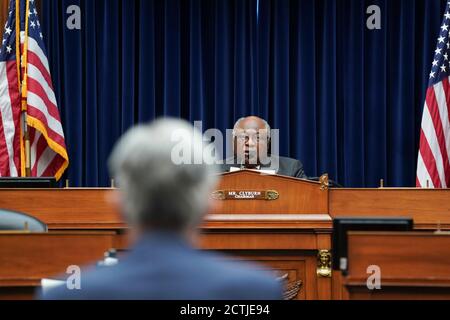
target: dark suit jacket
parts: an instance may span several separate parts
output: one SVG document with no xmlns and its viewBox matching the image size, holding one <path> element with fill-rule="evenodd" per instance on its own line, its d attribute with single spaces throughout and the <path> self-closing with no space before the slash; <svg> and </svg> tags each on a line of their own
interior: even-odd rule
<svg viewBox="0 0 450 320">
<path fill-rule="evenodd" d="M 305 179 L 307 179 L 303 168 L 303 164 L 298 160 L 292 158 L 282 157 L 277 157 L 278 161 L 278 169 L 274 166 L 274 162 L 266 166 L 261 166 L 261 169 L 272 169 L 276 170 L 276 174 L 294 177 Z M 229 172 L 231 167 L 239 167 L 239 164 L 229 164 L 225 163 L 219 166 L 219 172 Z M 271 156 L 274 157 L 276 156 Z"/>
<path fill-rule="evenodd" d="M 40 296 L 41 299 L 132 299 L 188 300 L 275 299 L 281 299 L 281 283 L 275 279 L 276 276 L 264 271 L 255 271 L 253 265 L 228 261 L 225 257 L 218 254 L 207 253 L 191 248 L 178 236 L 168 233 L 156 233 L 156 234 L 144 236 L 127 256 L 120 260 L 116 266 L 103 267 L 94 271 L 81 273 L 81 290 L 68 290 L 65 285 L 49 290 L 45 296 Z"/>
</svg>

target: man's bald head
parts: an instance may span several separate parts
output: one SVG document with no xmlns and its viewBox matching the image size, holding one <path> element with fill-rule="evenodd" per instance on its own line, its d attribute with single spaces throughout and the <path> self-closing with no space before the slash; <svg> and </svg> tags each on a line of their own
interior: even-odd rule
<svg viewBox="0 0 450 320">
<path fill-rule="evenodd" d="M 255 116 L 246 116 L 248 117 L 243 117 L 237 120 L 234 126 L 233 130 L 241 129 L 245 130 L 246 129 L 250 129 L 259 130 L 266 129 L 269 136 L 270 136 L 270 127 L 268 123 L 263 119 L 259 117 Z"/>
<path fill-rule="evenodd" d="M 242 163 L 247 167 L 251 168 L 261 164 L 261 160 L 267 156 L 270 142 L 270 126 L 265 120 L 255 116 L 248 116 L 238 119 L 236 122 L 233 129 L 233 134 L 235 138 L 235 155 L 238 161 Z"/>
</svg>

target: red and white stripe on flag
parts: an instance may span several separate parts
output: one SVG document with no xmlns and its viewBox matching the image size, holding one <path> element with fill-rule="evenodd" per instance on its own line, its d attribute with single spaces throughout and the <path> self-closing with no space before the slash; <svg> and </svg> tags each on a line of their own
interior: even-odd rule
<svg viewBox="0 0 450 320">
<path fill-rule="evenodd" d="M 450 2 L 448 0 L 441 26 L 436 48 L 432 64 L 423 112 L 420 135 L 420 143 L 417 162 L 416 187 L 447 188 L 450 184 L 450 124 L 449 120 L 450 106 L 450 83 L 449 81 L 450 73 Z"/>
<path fill-rule="evenodd" d="M 10 61 L 0 61 L 0 176 L 19 176 L 21 171 L 20 156 L 20 97 L 17 88 L 17 69 L 16 60 Z"/>
<path fill-rule="evenodd" d="M 17 57 L 24 54 L 25 40 L 27 40 L 28 48 L 26 56 L 27 67 L 26 88 L 27 92 L 26 115 L 31 147 L 30 154 L 32 176 L 55 176 L 58 180 L 68 166 L 68 158 L 62 126 L 53 87 L 41 29 L 35 5 L 33 0 L 28 1 L 29 9 L 25 20 L 26 0 L 20 0 L 20 5 L 15 0 L 10 1 L 9 14 L 6 24 L 2 42 L 0 48 L 0 176 L 19 176 L 24 174 L 24 144 L 21 140 L 22 136 L 21 119 L 21 100 L 18 82 L 18 76 L 24 81 L 24 65 L 20 70 L 16 67 L 19 62 Z M 18 29 L 19 25 L 16 21 L 16 5 L 20 6 L 20 14 L 18 14 L 24 26 L 24 21 L 28 21 L 28 37 L 25 37 L 25 31 Z M 20 32 L 19 55 L 16 51 L 17 46 L 15 34 Z M 21 71 L 19 76 L 17 71 Z"/>
<path fill-rule="evenodd" d="M 418 158 L 417 168 L 416 187 L 446 188 L 450 185 L 450 128 L 449 117 L 450 95 L 450 86 L 448 78 L 445 78 L 428 88 L 424 105 L 420 135 L 420 144 Z"/>
<path fill-rule="evenodd" d="M 29 36 L 28 41 L 28 70 L 27 87 L 28 91 L 27 96 L 27 123 L 29 127 L 31 151 L 30 153 L 31 163 L 31 176 L 54 176 L 59 179 L 68 165 L 68 157 L 66 149 L 64 135 L 53 87 L 47 57 L 35 39 Z M 21 43 L 24 38 L 23 32 L 21 35 Z"/>
</svg>

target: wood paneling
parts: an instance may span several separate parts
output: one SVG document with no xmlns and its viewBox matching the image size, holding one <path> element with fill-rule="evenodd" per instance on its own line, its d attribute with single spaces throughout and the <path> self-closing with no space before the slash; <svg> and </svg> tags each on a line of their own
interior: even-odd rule
<svg viewBox="0 0 450 320">
<path fill-rule="evenodd" d="M 217 190 L 276 190 L 279 194 L 279 198 L 275 200 L 216 200 L 215 208 L 209 213 L 232 214 L 328 214 L 328 190 L 321 190 L 320 183 L 303 180 L 289 177 L 272 175 L 266 175 L 252 171 L 244 170 L 223 174 Z"/>
<path fill-rule="evenodd" d="M 103 259 L 103 253 L 114 246 L 114 233 L 106 231 L 93 232 L 58 231 L 45 234 L 0 234 L 0 298 L 31 298 L 34 291 L 39 285 L 41 278 L 51 278 L 57 275 L 63 274 L 69 265 L 77 265 L 82 267 Z M 294 298 L 299 299 L 306 299 L 331 298 L 328 287 L 320 284 L 316 276 L 316 241 L 313 235 L 301 235 L 277 233 L 233 233 L 219 234 L 209 233 L 202 234 L 199 247 L 203 250 L 216 250 L 224 252 L 230 259 L 245 260 L 259 263 L 261 268 L 275 270 L 278 276 L 286 276 L 286 287 L 291 286 L 297 282 L 301 282 L 300 289 Z"/>
<path fill-rule="evenodd" d="M 56 233 L 26 234 L 0 234 L 0 285 L 14 281 L 21 281 L 25 285 L 27 280 L 33 282 L 42 278 L 51 276 L 65 271 L 69 265 L 81 265 L 103 259 L 103 255 L 106 250 L 112 247 L 114 233 L 108 232 L 86 233 Z"/>
<path fill-rule="evenodd" d="M 3 27 L 5 24 L 8 14 L 8 12 L 9 0 L 0 0 L 0 26 L 2 26 L 1 31 L 3 37 L 3 31 L 4 31 Z"/>
<path fill-rule="evenodd" d="M 114 191 L 112 189 L 67 188 L 69 189 L 0 189 L 0 208 L 8 209 L 26 213 L 31 215 L 47 223 L 50 229 L 103 229 L 124 228 L 125 224 L 120 216 L 107 200 L 108 196 Z"/>
<path fill-rule="evenodd" d="M 329 213 L 332 217 L 341 216 L 398 216 L 413 217 L 415 228 L 422 229 L 435 229 L 439 226 L 446 229 L 450 229 L 450 189 L 431 189 L 409 188 L 380 188 L 378 189 L 334 189 L 330 190 L 330 208 Z"/>
<path fill-rule="evenodd" d="M 344 299 L 350 297 L 346 287 L 342 285 L 343 279 L 339 272 L 333 272 L 333 278 L 320 278 L 316 273 L 318 250 L 331 248 L 332 216 L 406 216 L 414 218 L 415 228 L 422 229 L 434 229 L 440 223 L 441 229 L 450 228 L 450 192 L 446 190 L 416 189 L 340 189 L 320 190 L 320 184 L 294 178 L 266 175 L 248 171 L 223 174 L 217 190 L 277 190 L 281 196 L 276 200 L 215 200 L 216 206 L 206 217 L 201 227 L 200 247 L 205 250 L 220 250 L 225 252 L 238 254 L 245 259 L 260 261 L 282 272 L 287 272 L 293 282 L 293 275 L 301 275 L 303 293 L 299 294 L 297 298 L 314 299 Z M 129 247 L 127 227 L 119 213 L 115 211 L 108 200 L 115 190 L 108 188 L 68 188 L 64 189 L 0 189 L 0 207 L 24 212 L 35 216 L 48 224 L 50 236 L 63 235 L 89 238 L 94 241 L 100 232 L 110 232 L 109 239 L 92 252 L 107 250 L 110 247 L 125 249 Z M 19 297 L 26 293 L 26 283 L 20 282 L 15 283 L 22 289 L 15 291 L 1 290 L 14 293 Z M 373 249 L 374 253 L 381 248 L 382 244 L 377 244 Z M 402 268 L 407 268 L 408 263 L 414 264 L 414 260 L 406 261 Z M 14 256 L 14 251 L 4 252 L 5 256 Z M 33 258 L 32 252 L 25 254 Z M 35 274 L 39 275 L 39 267 Z"/>
<path fill-rule="evenodd" d="M 418 232 L 349 232 L 348 241 L 348 274 L 345 278 L 344 282 L 349 292 L 349 299 L 377 299 L 387 298 L 391 299 L 432 298 L 440 297 L 450 299 L 450 234 L 446 233 Z M 368 290 L 366 283 L 369 276 L 367 269 L 370 265 L 377 265 L 381 272 L 381 289 Z"/>
<path fill-rule="evenodd" d="M 103 259 L 105 251 L 113 247 L 114 232 L 103 231 L 99 232 L 57 232 L 36 234 L 32 233 L 14 234 L 0 233 L 0 299 L 31 299 L 42 278 L 50 278 L 65 273 L 69 265 L 79 265 L 82 269 L 86 265 Z"/>
</svg>

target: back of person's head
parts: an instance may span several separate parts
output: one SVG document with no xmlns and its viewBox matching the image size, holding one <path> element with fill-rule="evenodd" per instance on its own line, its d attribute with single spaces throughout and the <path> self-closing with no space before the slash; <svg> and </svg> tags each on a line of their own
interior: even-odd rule
<svg viewBox="0 0 450 320">
<path fill-rule="evenodd" d="M 109 168 L 120 189 L 122 210 L 125 217 L 131 225 L 146 229 L 181 231 L 195 227 L 200 223 L 207 209 L 209 194 L 216 182 L 217 178 L 214 171 L 214 166 L 205 163 L 211 163 L 212 159 L 205 159 L 203 153 L 202 134 L 188 122 L 183 120 L 170 118 L 162 118 L 149 124 L 139 125 L 126 132 L 116 145 L 109 159 Z"/>
</svg>

